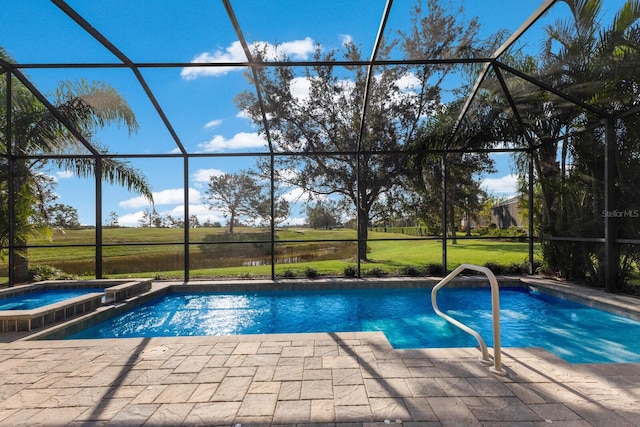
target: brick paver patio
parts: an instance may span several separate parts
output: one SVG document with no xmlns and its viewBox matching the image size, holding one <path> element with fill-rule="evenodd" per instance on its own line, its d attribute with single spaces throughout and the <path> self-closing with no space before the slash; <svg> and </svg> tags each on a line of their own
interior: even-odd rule
<svg viewBox="0 0 640 427">
<path fill-rule="evenodd" d="M 382 333 L 309 334 L 57 341 L 17 341 L 0 344 L 0 426 L 165 425 L 207 426 L 302 425 L 384 425 L 395 424 L 429 426 L 625 426 L 640 425 L 640 364 L 610 364 L 570 365 L 539 349 L 504 349 L 503 361 L 508 377 L 497 377 L 478 361 L 479 351 L 471 349 L 393 350 Z"/>
</svg>

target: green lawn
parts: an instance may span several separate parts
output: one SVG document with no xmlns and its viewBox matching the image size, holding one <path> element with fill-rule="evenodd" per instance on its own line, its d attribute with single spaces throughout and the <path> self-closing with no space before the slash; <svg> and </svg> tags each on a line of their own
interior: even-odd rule
<svg viewBox="0 0 640 427">
<path fill-rule="evenodd" d="M 528 258 L 528 243 L 482 240 L 466 240 L 459 239 L 457 244 L 447 243 L 447 257 L 448 267 L 452 268 L 462 263 L 467 263 L 481 265 L 488 263 L 493 263 L 506 266 L 524 263 Z M 382 262 L 399 267 L 403 265 L 420 265 L 442 262 L 442 240 L 418 240 L 416 241 L 375 241 L 368 243 L 371 250 L 368 257 L 378 262 Z"/>
<path fill-rule="evenodd" d="M 116 228 L 103 230 L 103 271 L 107 277 L 155 277 L 182 278 L 184 274 L 184 231 L 176 229 L 138 228 Z M 237 236 L 229 238 L 224 229 L 200 228 L 189 230 L 190 277 L 270 277 L 271 266 L 262 264 L 270 261 L 270 245 L 255 242 L 259 239 L 265 239 L 265 231 L 239 227 Z M 277 231 L 276 252 L 276 275 L 305 276 L 305 270 L 312 269 L 320 275 L 343 276 L 346 267 L 355 267 L 355 242 L 347 242 L 356 238 L 356 232 L 350 229 L 318 230 L 292 228 Z M 360 265 L 364 274 L 370 271 L 398 274 L 400 268 L 410 266 L 419 268 L 442 263 L 442 241 L 437 239 L 422 240 L 400 233 L 369 232 L 368 260 Z M 95 251 L 93 247 L 79 247 L 71 245 L 93 245 L 95 241 L 95 230 L 69 230 L 54 236 L 53 240 L 30 241 L 30 245 L 43 247 L 29 249 L 30 266 L 44 265 L 52 266 L 71 274 L 90 277 L 95 275 L 94 267 Z M 452 269 L 461 263 L 483 265 L 490 263 L 506 266 L 523 264 L 528 258 L 528 243 L 515 242 L 459 239 L 457 244 L 448 243 L 448 268 Z M 0 276 L 6 276 L 7 258 L 0 260 Z M 206 241 L 215 241 L 214 245 L 201 245 Z M 51 245 L 66 245 L 62 249 Z M 230 245 L 229 240 L 237 240 Z"/>
</svg>

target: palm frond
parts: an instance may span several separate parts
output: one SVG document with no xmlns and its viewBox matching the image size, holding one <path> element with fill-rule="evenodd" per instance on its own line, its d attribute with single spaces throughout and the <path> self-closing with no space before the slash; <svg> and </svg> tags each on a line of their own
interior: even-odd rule
<svg viewBox="0 0 640 427">
<path fill-rule="evenodd" d="M 602 9 L 602 0 L 564 0 L 569 7 L 575 20 L 575 24 L 578 31 L 581 35 L 593 34 L 597 29 L 598 18 Z"/>
<path fill-rule="evenodd" d="M 103 178 L 112 184 L 116 184 L 124 187 L 128 190 L 137 192 L 153 203 L 153 196 L 151 188 L 144 174 L 139 170 L 133 167 L 129 164 L 115 159 L 107 158 L 102 159 L 103 165 Z"/>
<path fill-rule="evenodd" d="M 128 163 L 116 159 L 108 158 L 102 158 L 102 179 L 111 184 L 119 185 L 130 191 L 136 192 L 153 203 L 153 197 L 151 188 L 144 174 L 139 170 L 133 167 Z M 62 169 L 70 171 L 79 176 L 85 178 L 93 178 L 96 174 L 96 164 L 97 160 L 93 159 L 79 158 L 55 158 L 50 161 Z"/>
<path fill-rule="evenodd" d="M 56 98 L 59 102 L 59 106 L 67 104 L 74 108 L 69 112 L 76 113 L 69 118 L 75 119 L 74 122 L 82 123 L 86 127 L 104 127 L 113 123 L 119 126 L 124 125 L 131 134 L 137 131 L 138 125 L 133 112 L 131 108 L 124 98 L 112 87 L 101 82 L 93 82 L 89 83 L 85 80 L 81 80 L 61 83 L 56 93 Z"/>
<path fill-rule="evenodd" d="M 64 117 L 68 125 L 76 129 L 91 147 L 86 146 L 47 108 L 40 102 L 22 85 L 15 85 L 13 105 L 16 111 L 13 116 L 14 148 L 19 154 L 68 155 L 81 155 L 76 158 L 51 158 L 45 160 L 63 169 L 71 171 L 81 177 L 90 178 L 95 177 L 97 159 L 85 157 L 93 150 L 104 154 L 108 153 L 94 142 L 97 129 L 112 125 L 125 126 L 130 134 L 138 130 L 138 125 L 132 110 L 124 98 L 112 87 L 103 83 L 80 80 L 73 82 L 62 82 L 56 91 L 52 102 L 58 113 Z M 106 158 L 102 158 L 102 178 L 107 182 L 125 187 L 128 191 L 134 191 L 152 201 L 152 192 L 144 174 L 126 162 Z M 0 56 L 4 55 L 4 51 L 0 51 Z"/>
<path fill-rule="evenodd" d="M 614 18 L 612 27 L 613 31 L 619 34 L 623 34 L 637 22 L 640 18 L 640 0 L 628 0 L 623 6 L 616 14 Z"/>
</svg>

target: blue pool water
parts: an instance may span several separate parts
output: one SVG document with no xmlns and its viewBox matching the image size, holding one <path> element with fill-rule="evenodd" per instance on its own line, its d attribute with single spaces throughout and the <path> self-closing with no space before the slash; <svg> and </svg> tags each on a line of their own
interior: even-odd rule
<svg viewBox="0 0 640 427">
<path fill-rule="evenodd" d="M 326 332 L 383 331 L 394 348 L 444 348 L 477 346 L 475 339 L 436 315 L 431 306 L 430 289 L 368 289 L 364 290 L 289 291 L 249 293 L 173 293 L 73 335 L 68 339 L 87 338 L 141 337 Z M 522 288 L 504 288 L 500 290 L 502 347 L 543 347 L 571 363 L 640 362 L 640 322 Z M 485 288 L 444 288 L 438 292 L 438 303 L 441 310 L 480 332 L 488 346 L 492 346 L 490 289 Z"/>
<path fill-rule="evenodd" d="M 0 299 L 0 311 L 5 310 L 29 310 L 55 303 L 68 299 L 88 294 L 94 292 L 104 292 L 104 288 L 92 289 L 85 289 L 80 288 L 76 289 L 52 289 L 40 290 L 18 296 Z"/>
</svg>

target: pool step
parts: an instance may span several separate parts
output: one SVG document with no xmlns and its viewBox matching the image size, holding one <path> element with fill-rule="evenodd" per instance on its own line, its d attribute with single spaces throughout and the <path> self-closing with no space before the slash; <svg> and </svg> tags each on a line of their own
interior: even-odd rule
<svg viewBox="0 0 640 427">
<path fill-rule="evenodd" d="M 100 279 L 89 281 L 48 281 L 3 291 L 3 296 L 7 297 L 25 295 L 36 290 L 63 288 L 75 288 L 104 287 L 104 292 L 94 292 L 83 295 L 33 309 L 22 310 L 17 307 L 7 310 L 0 310 L 0 333 L 7 332 L 27 332 L 53 324 L 74 316 L 96 310 L 100 306 L 119 302 L 149 291 L 152 285 L 152 279 L 128 280 L 114 280 Z"/>
<path fill-rule="evenodd" d="M 105 288 L 105 292 L 104 305 L 113 304 L 139 294 L 145 293 L 151 289 L 152 279 L 145 279 L 147 280 L 131 281 Z"/>
</svg>

